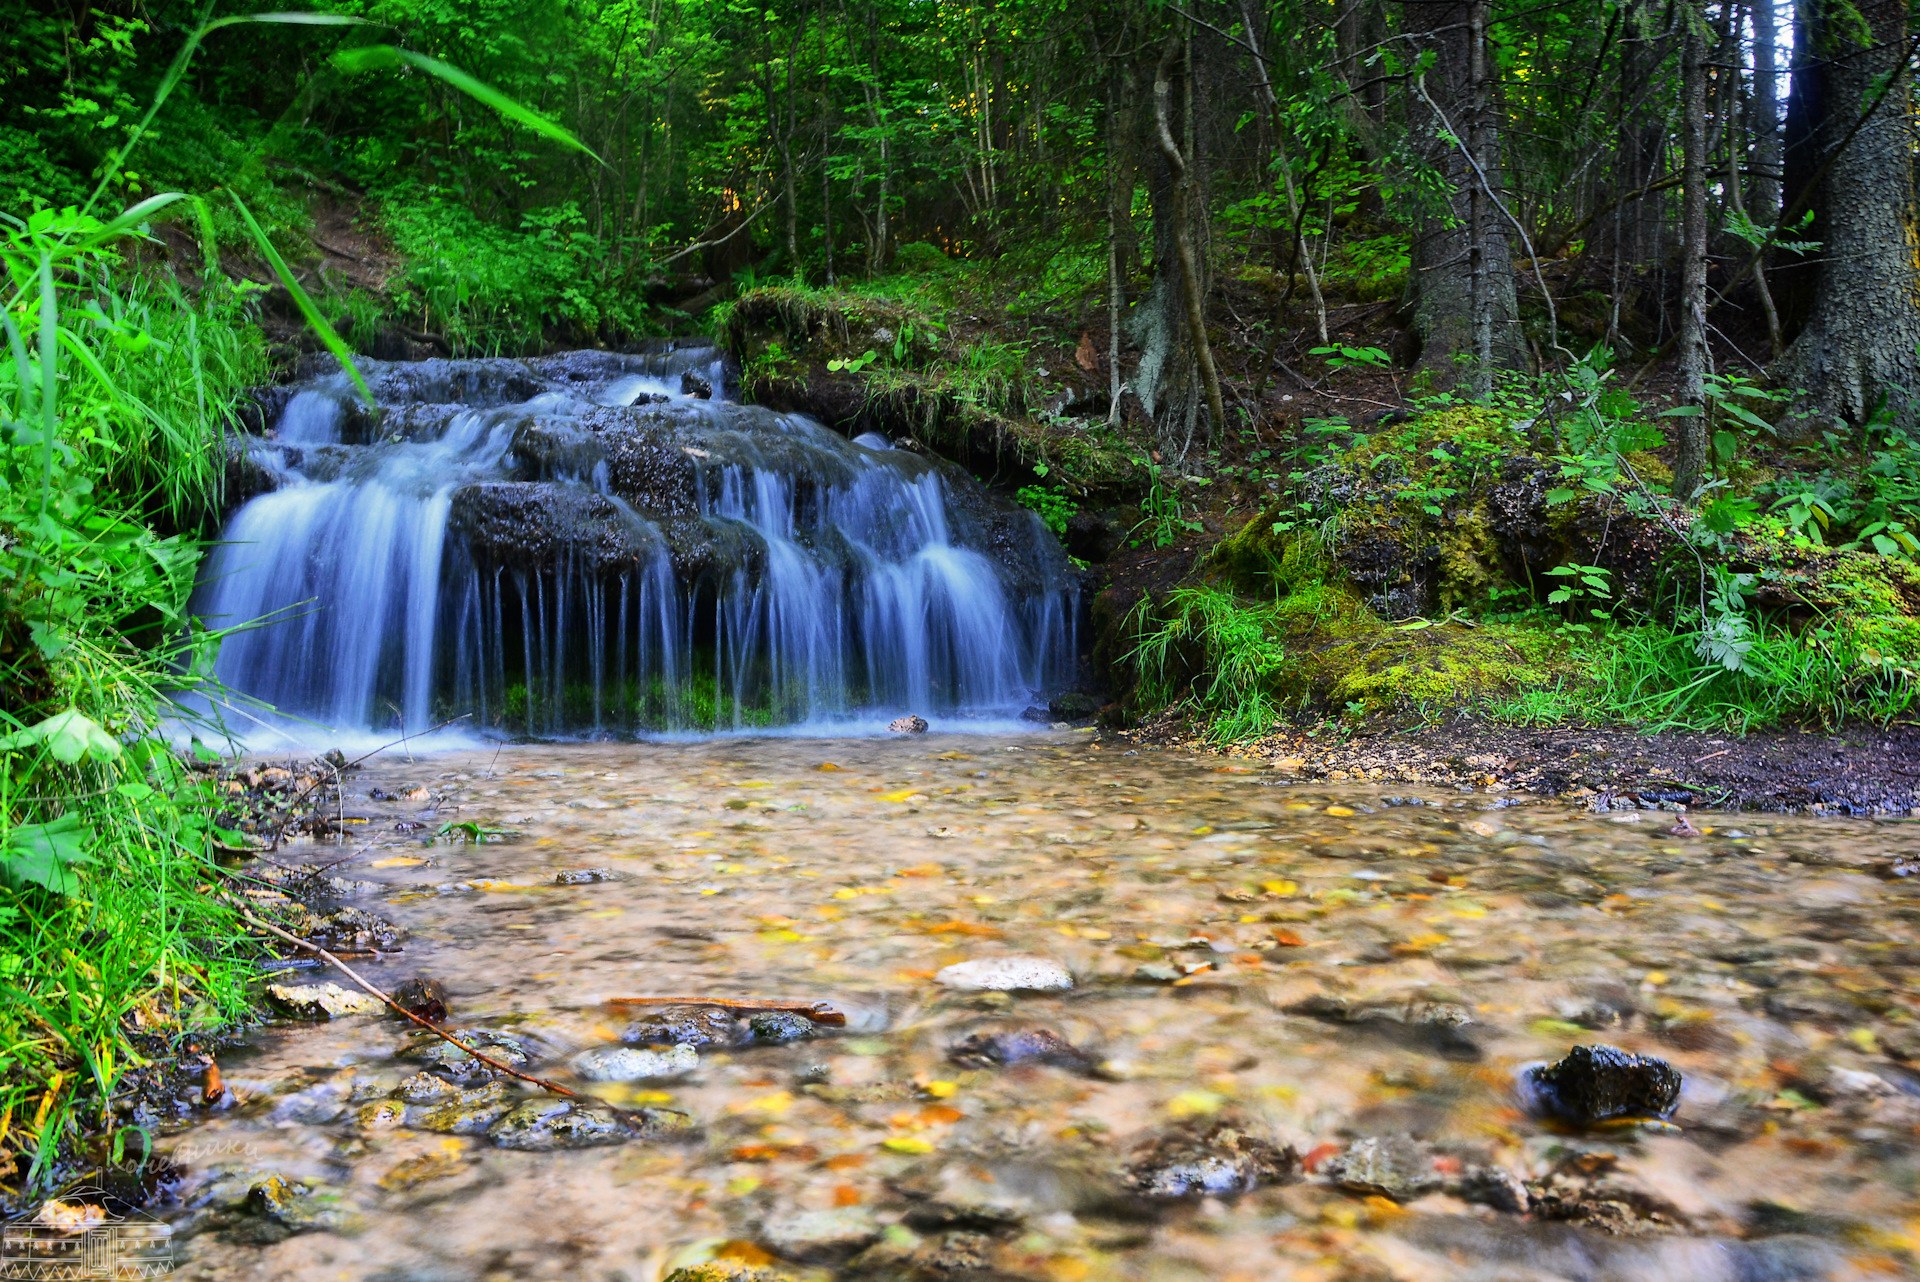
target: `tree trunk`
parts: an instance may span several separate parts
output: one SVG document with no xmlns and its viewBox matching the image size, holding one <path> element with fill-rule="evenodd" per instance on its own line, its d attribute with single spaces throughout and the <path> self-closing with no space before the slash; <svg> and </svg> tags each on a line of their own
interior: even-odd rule
<svg viewBox="0 0 1920 1282">
<path fill-rule="evenodd" d="M 1525 359 L 1518 326 L 1509 232 L 1504 219 L 1474 218 L 1474 197 L 1487 194 L 1462 148 L 1474 119 L 1474 60 L 1470 29 L 1471 3 L 1406 3 L 1402 35 L 1409 61 L 1430 50 L 1436 57 L 1408 102 L 1411 141 L 1417 156 L 1444 176 L 1451 216 L 1441 217 L 1423 207 L 1415 215 L 1412 251 L 1416 293 L 1415 328 L 1422 344 L 1420 365 L 1450 384 L 1458 378 L 1457 363 L 1474 363 L 1476 311 L 1488 319 L 1492 365 L 1512 369 Z M 1476 131 L 1487 181 L 1500 189 L 1500 139 L 1497 117 L 1489 110 Z M 1483 307 L 1476 310 L 1473 285 L 1474 249 L 1478 249 L 1488 293 Z"/>
<path fill-rule="evenodd" d="M 1682 281 L 1678 335 L 1678 354 L 1681 377 L 1680 401 L 1696 410 L 1695 415 L 1676 419 L 1676 454 L 1673 472 L 1673 495 L 1689 503 L 1703 477 L 1706 460 L 1706 431 L 1704 381 L 1707 370 L 1705 316 L 1707 245 L 1706 93 L 1705 42 L 1699 20 L 1687 13 L 1680 20 L 1686 24 L 1682 49 L 1682 148 L 1683 152 Z"/>
<path fill-rule="evenodd" d="M 1132 154 L 1134 78 L 1131 69 L 1120 69 L 1111 78 L 1108 91 L 1107 224 L 1108 237 L 1109 377 L 1110 404 L 1108 420 L 1111 425 L 1120 423 L 1123 388 L 1122 361 L 1124 341 L 1123 323 L 1126 312 L 1125 275 L 1134 253 L 1131 226 L 1131 211 L 1134 189 Z"/>
<path fill-rule="evenodd" d="M 1780 171 L 1781 156 L 1777 78 L 1777 26 L 1775 18 L 1775 0 L 1750 0 L 1754 43 L 1754 65 L 1749 128 L 1752 136 L 1751 167 L 1754 173 L 1747 200 L 1749 214 L 1760 227 L 1771 226 L 1779 215 L 1781 195 Z"/>
<path fill-rule="evenodd" d="M 1810 315 L 1777 371 L 1783 384 L 1803 391 L 1780 426 L 1785 440 L 1810 439 L 1838 418 L 1857 425 L 1873 414 L 1882 397 L 1896 422 L 1915 422 L 1914 392 L 1920 388 L 1920 234 L 1916 234 L 1911 130 L 1915 122 L 1910 80 L 1905 69 L 1907 10 L 1898 0 L 1860 0 L 1857 19 L 1822 7 L 1822 0 L 1803 0 L 1802 24 L 1809 35 L 1807 61 L 1796 67 L 1793 92 L 1798 98 L 1805 87 L 1818 108 L 1805 114 L 1815 187 L 1815 236 L 1820 240 Z"/>
<path fill-rule="evenodd" d="M 1155 426 L 1164 450 L 1181 457 L 1202 434 L 1200 416 L 1204 407 L 1212 431 L 1225 426 L 1220 387 L 1204 323 L 1205 284 L 1195 225 L 1206 209 L 1204 192 L 1197 192 L 1191 142 L 1185 152 L 1174 137 L 1170 78 L 1182 41 L 1171 38 L 1154 74 L 1154 131 L 1161 160 L 1152 185 L 1155 244 L 1155 277 L 1148 296 L 1137 310 L 1134 338 L 1141 351 L 1134 387 Z M 1196 96 L 1187 85 L 1184 131 L 1191 140 L 1197 133 L 1192 104 Z M 1185 76 L 1190 80 L 1194 71 L 1189 58 Z"/>
</svg>

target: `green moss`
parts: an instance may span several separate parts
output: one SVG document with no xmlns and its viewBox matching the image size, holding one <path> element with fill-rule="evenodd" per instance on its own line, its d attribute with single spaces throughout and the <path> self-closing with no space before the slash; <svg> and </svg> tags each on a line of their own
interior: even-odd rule
<svg viewBox="0 0 1920 1282">
<path fill-rule="evenodd" d="M 1369 711 L 1430 711 L 1445 707 L 1466 707 L 1531 686 L 1541 686 L 1572 674 L 1567 646 L 1551 632 L 1537 627 L 1492 624 L 1479 627 L 1443 625 L 1409 631 L 1390 628 L 1331 647 L 1315 657 L 1317 683 L 1326 686 L 1325 702 L 1339 707 L 1359 702 Z"/>
<path fill-rule="evenodd" d="M 1446 525 L 1437 533 L 1440 552 L 1439 598 L 1442 613 L 1449 613 L 1463 606 L 1483 604 L 1504 580 L 1498 568 L 1497 546 L 1486 504 L 1481 501 Z"/>
</svg>

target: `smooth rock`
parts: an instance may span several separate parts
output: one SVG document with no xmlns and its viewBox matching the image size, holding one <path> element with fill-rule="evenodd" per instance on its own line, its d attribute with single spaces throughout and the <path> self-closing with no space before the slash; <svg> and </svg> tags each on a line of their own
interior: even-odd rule
<svg viewBox="0 0 1920 1282">
<path fill-rule="evenodd" d="M 1348 1191 L 1378 1194 L 1400 1202 L 1409 1201 L 1439 1189 L 1445 1178 L 1435 1165 L 1437 1155 L 1431 1146 L 1404 1136 L 1362 1138 L 1351 1143 L 1344 1151 L 1325 1160 L 1317 1172 Z"/>
<path fill-rule="evenodd" d="M 762 1228 L 760 1239 L 770 1250 L 784 1257 L 803 1262 L 829 1263 L 844 1259 L 872 1243 L 880 1234 L 880 1227 L 870 1210 L 854 1206 L 827 1210 L 803 1210 L 771 1218 Z"/>
<path fill-rule="evenodd" d="M 384 1008 L 384 1003 L 375 997 L 328 982 L 316 985 L 289 986 L 276 984 L 266 986 L 267 1001 L 281 1013 L 294 1018 L 317 1020 L 327 1020 L 374 1012 Z"/>
<path fill-rule="evenodd" d="M 571 1061 L 574 1072 L 588 1081 L 627 1082 L 671 1078 L 685 1075 L 698 1067 L 698 1054 L 692 1045 L 681 1044 L 659 1051 L 628 1046 L 594 1048 L 580 1053 Z"/>
<path fill-rule="evenodd" d="M 948 1050 L 948 1059 L 968 1067 L 1004 1066 L 1022 1063 L 1039 1063 L 1083 1072 L 1091 1068 L 1092 1058 L 1052 1031 L 1044 1028 L 1033 1028 L 971 1034 Z"/>
<path fill-rule="evenodd" d="M 1536 1108 L 1582 1125 L 1622 1117 L 1668 1117 L 1677 1108 L 1683 1075 L 1664 1060 L 1631 1054 L 1610 1046 L 1576 1046 L 1558 1063 L 1530 1068 L 1522 1075 L 1522 1084 Z"/>
<path fill-rule="evenodd" d="M 887 728 L 890 732 L 901 734 L 925 734 L 929 728 L 928 722 L 917 715 L 909 715 L 897 719 L 890 723 Z"/>
<path fill-rule="evenodd" d="M 1034 956 L 1009 955 L 974 959 L 947 966 L 935 975 L 936 982 L 953 989 L 967 991 L 1063 990 L 1073 987 L 1073 977 L 1064 965 L 1051 959 Z"/>
</svg>

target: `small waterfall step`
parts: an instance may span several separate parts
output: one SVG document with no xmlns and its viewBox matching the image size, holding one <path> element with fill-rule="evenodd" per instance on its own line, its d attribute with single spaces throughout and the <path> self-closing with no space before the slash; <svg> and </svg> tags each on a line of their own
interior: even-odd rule
<svg viewBox="0 0 1920 1282">
<path fill-rule="evenodd" d="M 960 468 L 866 435 L 852 442 L 811 419 L 731 402 L 719 352 L 693 346 L 637 356 L 585 350 L 540 358 L 357 364 L 376 401 L 367 407 L 343 370 L 310 379 L 282 397 L 270 429 L 243 442 L 229 471 L 244 502 L 232 515 L 196 595 L 196 610 L 211 628 L 264 621 L 225 640 L 215 670 L 228 687 L 290 716 L 342 731 L 424 727 L 463 713 L 494 734 L 541 736 L 880 726 L 900 714 L 1003 719 L 1072 676 L 1078 589 L 1061 547 L 1034 514 L 991 496 Z"/>
</svg>

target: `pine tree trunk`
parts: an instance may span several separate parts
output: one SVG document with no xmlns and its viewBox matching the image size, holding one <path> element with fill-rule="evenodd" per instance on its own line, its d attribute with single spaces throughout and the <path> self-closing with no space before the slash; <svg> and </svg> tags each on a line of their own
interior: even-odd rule
<svg viewBox="0 0 1920 1282">
<path fill-rule="evenodd" d="M 1814 235 L 1822 242 L 1814 272 L 1811 312 L 1776 373 L 1783 385 L 1803 392 L 1779 427 L 1784 439 L 1810 439 L 1838 419 L 1859 425 L 1874 413 L 1882 398 L 1896 422 L 1916 421 L 1915 393 L 1920 390 L 1920 232 L 1916 229 L 1911 131 L 1915 123 L 1910 75 L 1904 70 L 1908 13 L 1900 0 L 1862 0 L 1856 10 L 1868 29 L 1814 0 L 1802 0 L 1811 56 L 1824 60 L 1824 77 L 1807 120 L 1816 186 Z M 1802 94 L 1801 72 L 1821 69 L 1796 67 L 1794 94 Z"/>
<path fill-rule="evenodd" d="M 1509 229 L 1502 218 L 1481 218 L 1479 237 L 1473 236 L 1475 189 L 1481 184 L 1463 149 L 1474 114 L 1474 83 L 1470 28 L 1473 5 L 1462 3 L 1406 3 L 1402 34 L 1409 62 L 1428 50 L 1437 55 L 1408 101 L 1411 142 L 1420 158 L 1442 174 L 1449 194 L 1450 217 L 1440 217 L 1422 208 L 1414 219 L 1413 258 L 1416 297 L 1415 328 L 1422 344 L 1420 365 L 1450 384 L 1459 378 L 1458 357 L 1475 364 L 1474 242 L 1477 238 L 1488 294 L 1482 311 L 1489 321 L 1492 365 L 1502 368 L 1516 367 L 1525 359 L 1518 326 Z M 1486 178 L 1498 193 L 1501 184 L 1500 137 L 1496 111 L 1487 111 L 1478 132 Z"/>
<path fill-rule="evenodd" d="M 1779 176 L 1781 157 L 1777 79 L 1777 24 L 1775 18 L 1775 0 L 1750 0 L 1754 43 L 1754 65 L 1749 128 L 1752 138 L 1751 164 L 1754 176 L 1748 187 L 1748 213 L 1762 228 L 1772 225 L 1780 212 L 1781 186 Z"/>
<path fill-rule="evenodd" d="M 1689 503 L 1704 474 L 1706 459 L 1705 380 L 1708 359 L 1705 324 L 1706 274 L 1709 250 L 1707 243 L 1706 95 L 1705 42 L 1699 22 L 1686 14 L 1682 53 L 1682 148 L 1683 154 L 1682 281 L 1677 352 L 1681 377 L 1680 401 L 1696 410 L 1695 416 L 1675 419 L 1673 495 Z"/>
</svg>

